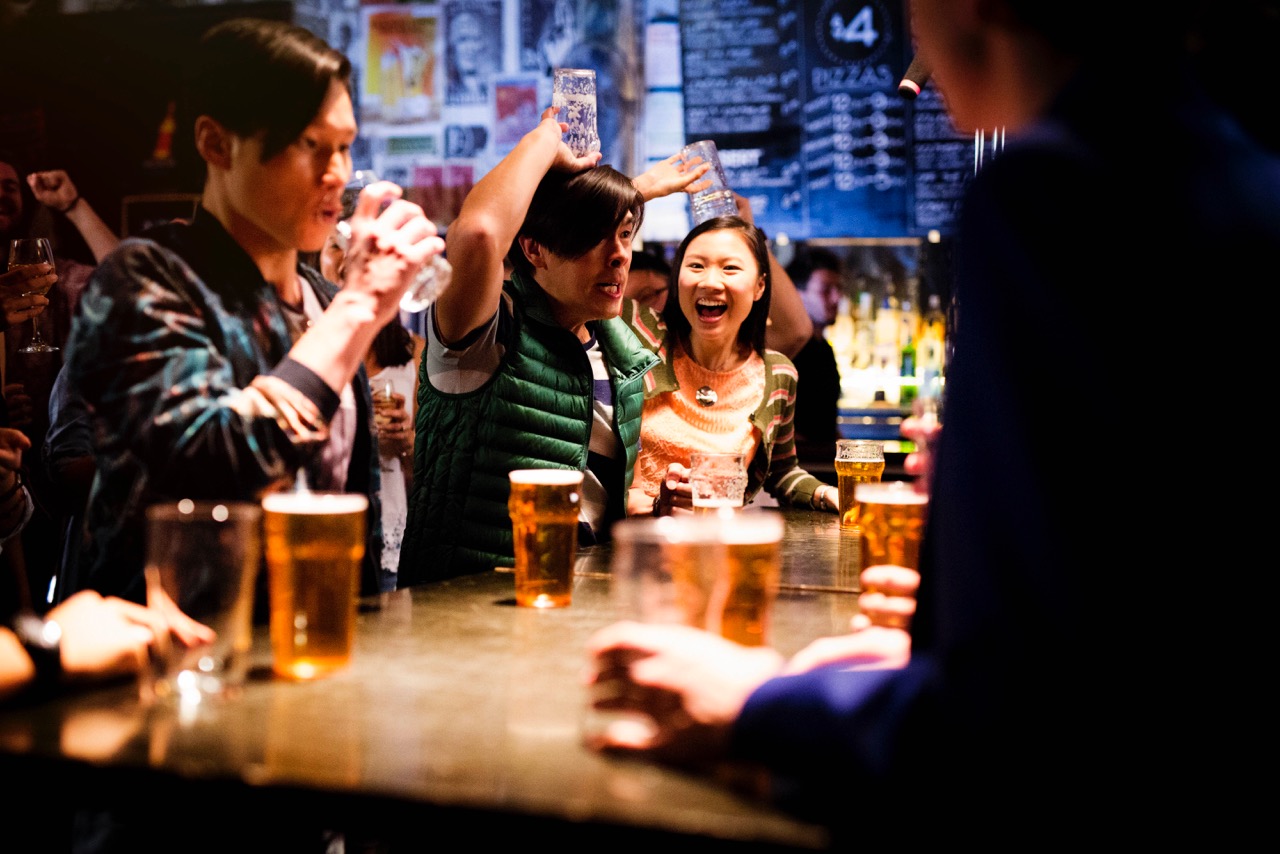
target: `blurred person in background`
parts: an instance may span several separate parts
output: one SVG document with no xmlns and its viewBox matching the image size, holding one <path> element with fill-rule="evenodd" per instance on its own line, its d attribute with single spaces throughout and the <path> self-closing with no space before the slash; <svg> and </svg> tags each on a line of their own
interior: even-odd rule
<svg viewBox="0 0 1280 854">
<path fill-rule="evenodd" d="M 666 302 L 670 285 L 671 268 L 669 263 L 655 251 L 640 250 L 633 252 L 626 290 L 626 297 L 657 312 L 662 312 Z"/>
<path fill-rule="evenodd" d="M 955 244 L 958 325 L 934 467 L 909 660 L 903 667 L 866 670 L 829 660 L 795 673 L 767 650 L 747 649 L 693 629 L 623 623 L 603 629 L 589 644 L 598 707 L 648 714 L 657 729 L 650 734 L 616 732 L 598 746 L 701 769 L 730 759 L 768 769 L 775 798 L 831 824 L 839 844 L 926 839 L 935 828 L 992 842 L 1048 831 L 1060 839 L 1184 840 L 1201 831 L 1215 840 L 1255 838 L 1258 793 L 1237 762 L 1264 742 L 1260 641 L 1244 634 L 1266 618 L 1252 611 L 1214 620 L 1225 589 L 1208 580 L 1257 563 L 1251 542 L 1262 508 L 1227 500 L 1195 501 L 1183 467 L 1155 446 L 1134 447 L 1104 461 L 1075 453 L 1060 438 L 1086 405 L 1095 411 L 1132 412 L 1153 429 L 1169 429 L 1185 420 L 1182 372 L 1146 373 L 1140 400 L 1115 379 L 1134 354 L 1174 347 L 1186 318 L 1179 294 L 1207 281 L 1254 282 L 1270 274 L 1280 253 L 1280 157 L 1210 96 L 1187 57 L 1187 4 L 1026 0 L 912 0 L 913 32 L 958 130 L 1006 128 L 1007 145 L 974 176 L 962 202 Z M 1222 373 L 1214 394 L 1241 401 L 1255 391 L 1246 372 Z M 1116 77 L 1135 67 L 1154 84 L 1135 94 Z M 1209 548 L 1187 549 L 1187 524 Z M 1233 487 L 1230 473 L 1212 479 L 1209 489 Z M 1208 326 L 1228 329 L 1225 305 Z M 1204 5 L 1205 16 L 1233 4 Z"/>
<path fill-rule="evenodd" d="M 119 244 L 118 236 L 106 225 L 64 170 L 33 171 L 23 175 L 22 166 L 15 157 L 0 152 L 0 249 L 6 262 L 10 239 L 49 237 L 54 254 L 52 278 L 33 279 L 30 267 L 0 274 L 0 299 L 4 306 L 5 328 L 0 331 L 0 375 L 10 415 L 10 426 L 22 431 L 37 450 L 43 443 L 50 423 L 49 408 L 55 377 L 61 367 L 75 307 L 94 267 L 63 248 L 71 249 L 65 229 L 56 227 L 61 220 L 84 243 L 96 264 Z M 26 574 L 36 608 L 48 608 L 48 590 L 62 558 L 62 528 L 70 509 L 66 494 L 48 476 L 43 466 L 27 463 L 24 474 L 35 508 L 19 539 L 12 541 L 6 555 L 16 571 Z M 32 340 L 33 328 L 38 326 L 43 339 L 61 350 L 45 353 L 26 353 L 21 350 Z"/>
<path fill-rule="evenodd" d="M 408 494 L 412 479 L 412 455 L 414 440 L 413 412 L 415 408 L 417 381 L 425 340 L 408 329 L 398 314 L 377 333 L 364 361 L 375 405 L 374 431 L 377 437 L 381 473 L 380 500 L 382 511 L 382 551 L 379 575 L 379 590 L 387 593 L 396 589 L 401 546 L 407 517 Z M 319 268 L 327 280 L 342 287 L 351 226 L 344 220 L 337 224 L 319 255 Z M 438 276 L 448 276 L 451 270 L 439 255 L 432 259 Z M 389 389 L 403 398 L 401 405 L 389 405 L 384 400 Z"/>
<path fill-rule="evenodd" d="M 833 349 L 824 333 L 837 319 L 841 299 L 845 293 L 840 259 L 830 250 L 817 245 L 800 248 L 786 271 L 796 286 L 813 325 L 813 333 L 803 347 L 793 358 L 798 375 L 795 426 L 797 452 L 801 460 L 818 460 L 828 462 L 834 457 L 834 445 L 839 436 L 837 420 L 842 380 Z"/>
</svg>

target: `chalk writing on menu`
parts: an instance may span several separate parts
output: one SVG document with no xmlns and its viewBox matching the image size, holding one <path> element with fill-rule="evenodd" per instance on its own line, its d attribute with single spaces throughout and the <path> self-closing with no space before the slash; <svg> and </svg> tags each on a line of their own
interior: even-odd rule
<svg viewBox="0 0 1280 854">
<path fill-rule="evenodd" d="M 895 237 L 920 234 L 932 227 L 945 231 L 954 211 L 954 198 L 940 196 L 958 188 L 950 158 L 935 144 L 927 158 L 915 155 L 914 107 L 896 92 L 911 51 L 901 3 L 890 0 L 683 0 L 680 6 L 686 140 L 714 138 L 731 186 L 750 200 L 757 223 L 771 235 L 784 232 L 795 239 L 831 237 Z M 949 127 L 929 139 L 929 143 L 957 143 Z"/>
</svg>

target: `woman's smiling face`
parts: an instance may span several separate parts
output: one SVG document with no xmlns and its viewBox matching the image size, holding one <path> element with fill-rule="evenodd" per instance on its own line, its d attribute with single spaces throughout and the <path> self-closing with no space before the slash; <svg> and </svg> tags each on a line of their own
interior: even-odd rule
<svg viewBox="0 0 1280 854">
<path fill-rule="evenodd" d="M 686 249 L 678 275 L 679 305 L 691 327 L 691 337 L 709 342 L 736 341 L 741 326 L 750 314 L 754 304 L 764 293 L 764 278 L 746 238 L 735 229 L 718 229 L 703 233 L 691 241 Z"/>
</svg>

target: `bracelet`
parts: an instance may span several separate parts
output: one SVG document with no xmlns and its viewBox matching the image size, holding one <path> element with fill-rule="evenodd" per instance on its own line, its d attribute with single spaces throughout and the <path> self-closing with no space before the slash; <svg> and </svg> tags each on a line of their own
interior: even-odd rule
<svg viewBox="0 0 1280 854">
<path fill-rule="evenodd" d="M 81 195 L 77 193 L 73 200 L 66 206 L 62 209 L 54 209 L 60 214 L 65 216 L 79 204 L 82 199 Z"/>
</svg>

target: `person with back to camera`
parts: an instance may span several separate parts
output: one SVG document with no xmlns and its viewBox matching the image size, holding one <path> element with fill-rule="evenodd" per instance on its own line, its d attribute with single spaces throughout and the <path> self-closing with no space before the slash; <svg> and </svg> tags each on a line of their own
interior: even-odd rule
<svg viewBox="0 0 1280 854">
<path fill-rule="evenodd" d="M 549 107 L 537 127 L 472 188 L 448 232 L 448 256 L 454 265 L 452 284 L 427 311 L 428 344 L 419 379 L 413 486 L 399 572 L 401 587 L 515 564 L 509 508 L 509 471 L 532 466 L 584 471 L 579 541 L 589 543 L 606 538 L 612 521 L 622 517 L 637 447 L 644 376 L 656 360 L 620 318 L 634 238 L 642 222 L 645 200 L 680 191 L 706 173 L 705 164 L 686 169 L 675 154 L 633 180 L 599 161 L 598 151 L 577 158 L 561 138 L 566 126 Z M 511 277 L 504 281 L 504 256 L 512 265 Z"/>
<path fill-rule="evenodd" d="M 1258 563 L 1252 546 L 1259 514 L 1243 502 L 1193 499 L 1202 494 L 1166 451 L 1144 442 L 1101 460 L 1074 452 L 1074 427 L 1091 412 L 1132 413 L 1143 429 L 1166 430 L 1186 421 L 1185 373 L 1175 369 L 1145 373 L 1141 396 L 1121 381 L 1135 352 L 1166 352 L 1185 328 L 1185 303 L 1175 297 L 1203 281 L 1257 282 L 1280 258 L 1280 159 L 1211 97 L 1187 62 L 1183 4 L 964 0 L 912 0 L 912 29 L 958 129 L 1006 128 L 1006 146 L 977 171 L 962 200 L 956 234 L 956 338 L 937 443 L 909 660 L 901 667 L 862 670 L 837 657 L 815 656 L 788 670 L 776 651 L 744 648 L 688 627 L 619 623 L 601 630 L 588 644 L 597 706 L 648 714 L 657 726 L 652 736 L 607 735 L 598 747 L 695 767 L 733 759 L 767 768 L 778 801 L 830 824 L 839 846 L 889 838 L 899 845 L 933 838 L 1025 841 L 1029 834 L 1063 840 L 1182 841 L 1212 834 L 1214 845 L 1257 838 L 1257 780 L 1240 766 L 1269 736 L 1260 719 L 1264 647 L 1243 628 L 1265 624 L 1226 579 Z M 1246 373 L 1221 374 L 1214 399 L 1245 400 L 1256 391 Z M 1134 67 L 1156 84 L 1135 93 L 1117 79 Z M 1238 478 L 1226 472 L 1209 478 L 1230 495 Z"/>
<path fill-rule="evenodd" d="M 692 509 L 692 498 L 688 479 L 692 453 L 744 453 L 749 476 L 744 500 L 749 503 L 762 488 L 783 504 L 837 511 L 839 492 L 799 467 L 795 454 L 792 423 L 796 399 L 796 369 L 786 356 L 765 346 L 772 294 L 780 287 L 794 288 L 786 274 L 775 281 L 765 235 L 748 220 L 737 216 L 713 218 L 694 227 L 677 249 L 674 260 L 676 289 L 660 315 L 631 302 L 625 316 L 639 335 L 663 359 L 647 376 L 640 451 L 628 504 L 629 515 L 664 514 Z"/>
<path fill-rule="evenodd" d="M 349 61 L 304 29 L 281 22 L 236 18 L 216 25 L 203 36 L 190 60 L 185 102 L 193 117 L 194 146 L 207 167 L 201 203 L 190 223 L 170 223 L 123 242 L 95 271 L 76 315 L 67 355 L 68 380 L 91 412 L 97 469 L 88 502 L 77 586 L 139 600 L 143 598 L 143 510 L 152 503 L 184 497 L 256 501 L 266 491 L 291 485 L 301 470 L 312 489 L 362 492 L 370 497 L 363 592 L 376 592 L 380 534 L 378 447 L 371 431 L 371 396 L 362 361 L 379 329 L 397 315 L 400 298 L 424 263 L 444 248 L 433 224 L 392 183 L 380 182 L 363 189 L 351 220 L 352 241 L 341 291 L 299 260 L 299 253 L 318 251 L 340 216 L 357 128 L 349 92 Z"/>
</svg>

